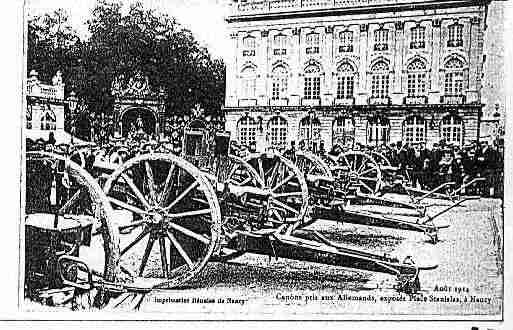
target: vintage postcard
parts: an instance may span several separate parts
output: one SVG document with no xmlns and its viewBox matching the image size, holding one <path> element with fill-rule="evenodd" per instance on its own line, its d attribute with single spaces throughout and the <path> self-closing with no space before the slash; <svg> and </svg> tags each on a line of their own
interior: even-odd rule
<svg viewBox="0 0 513 330">
<path fill-rule="evenodd" d="M 506 96 L 504 34 L 506 2 L 487 0 L 209 0 L 81 1 L 27 0 L 24 7 L 26 37 L 23 124 L 20 289 L 21 312 L 108 312 L 112 319 L 127 311 L 137 318 L 243 320 L 445 320 L 497 321 L 500 328 L 504 313 L 504 168 Z"/>
</svg>

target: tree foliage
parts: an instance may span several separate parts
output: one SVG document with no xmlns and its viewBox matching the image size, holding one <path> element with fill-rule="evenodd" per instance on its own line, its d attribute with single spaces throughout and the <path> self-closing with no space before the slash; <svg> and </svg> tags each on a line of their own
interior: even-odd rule
<svg viewBox="0 0 513 330">
<path fill-rule="evenodd" d="M 108 112 L 112 110 L 111 86 L 114 79 L 122 74 L 129 77 L 140 71 L 150 78 L 150 84 L 156 89 L 161 86 L 167 91 L 166 110 L 171 113 L 187 111 L 199 102 L 208 112 L 219 112 L 224 100 L 225 66 L 222 60 L 213 58 L 206 48 L 200 46 L 191 32 L 179 25 L 173 17 L 144 8 L 141 3 L 135 3 L 125 11 L 121 3 L 100 0 L 92 11 L 87 23 L 90 36 L 87 40 L 81 40 L 70 27 L 68 18 L 62 10 L 30 20 L 28 28 L 28 70 L 36 69 L 44 79 L 49 79 L 59 68 L 62 72 L 68 89 L 72 89 L 84 100 L 93 112 Z"/>
</svg>

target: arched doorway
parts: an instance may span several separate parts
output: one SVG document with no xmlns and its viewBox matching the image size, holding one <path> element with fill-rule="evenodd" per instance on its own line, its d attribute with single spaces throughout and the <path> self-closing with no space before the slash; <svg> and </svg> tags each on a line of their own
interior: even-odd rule
<svg viewBox="0 0 513 330">
<path fill-rule="evenodd" d="M 121 128 L 122 136 L 124 137 L 128 136 L 130 132 L 138 132 L 142 130 L 145 134 L 152 135 L 157 133 L 157 120 L 155 114 L 150 110 L 146 108 L 132 108 L 127 110 L 122 114 L 121 121 Z"/>
</svg>

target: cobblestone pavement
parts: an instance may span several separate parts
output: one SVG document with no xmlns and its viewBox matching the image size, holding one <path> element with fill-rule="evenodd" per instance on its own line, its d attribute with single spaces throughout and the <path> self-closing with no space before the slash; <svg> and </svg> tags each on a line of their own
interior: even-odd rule
<svg viewBox="0 0 513 330">
<path fill-rule="evenodd" d="M 251 255 L 246 255 L 234 260 L 231 264 L 210 263 L 196 281 L 180 289 L 153 292 L 145 297 L 141 306 L 143 312 L 173 312 L 173 318 L 186 318 L 194 313 L 202 313 L 210 318 L 247 318 L 252 316 L 260 318 L 330 318 L 343 319 L 351 315 L 368 318 L 384 318 L 393 315 L 437 315 L 442 319 L 450 319 L 456 316 L 483 315 L 496 319 L 501 317 L 502 299 L 502 278 L 497 243 L 502 232 L 502 204 L 500 200 L 482 199 L 467 202 L 435 220 L 440 224 L 450 224 L 449 228 L 442 230 L 439 236 L 440 240 L 436 245 L 431 244 L 423 234 L 322 221 L 316 223 L 311 227 L 321 231 L 331 239 L 374 252 L 392 254 L 401 258 L 410 254 L 417 263 L 439 263 L 436 270 L 420 272 L 421 292 L 413 297 L 394 291 L 395 278 L 385 275 L 346 270 L 342 268 L 290 260 Z M 444 206 L 429 207 L 429 213 L 433 214 Z"/>
</svg>

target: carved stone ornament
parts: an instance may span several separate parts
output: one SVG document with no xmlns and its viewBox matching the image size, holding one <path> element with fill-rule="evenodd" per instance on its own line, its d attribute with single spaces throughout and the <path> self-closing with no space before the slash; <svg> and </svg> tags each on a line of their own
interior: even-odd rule
<svg viewBox="0 0 513 330">
<path fill-rule="evenodd" d="M 112 84 L 112 95 L 120 97 L 147 98 L 154 98 L 158 96 L 157 93 L 153 92 L 150 87 L 149 83 L 149 79 L 146 75 L 145 77 L 141 72 L 137 72 L 134 76 L 127 80 L 124 75 L 121 75 L 116 78 Z"/>
<path fill-rule="evenodd" d="M 481 21 L 481 18 L 477 16 L 474 16 L 473 18 L 472 16 L 470 20 L 471 24 L 475 25 L 479 25 Z"/>
<path fill-rule="evenodd" d="M 369 28 L 369 25 L 367 24 L 360 24 L 360 32 L 367 32 Z"/>
<path fill-rule="evenodd" d="M 261 36 L 263 37 L 267 37 L 269 36 L 269 32 L 268 30 L 265 30 L 261 31 Z"/>
<path fill-rule="evenodd" d="M 325 29 L 325 33 L 328 34 L 329 34 L 333 33 L 334 29 L 333 26 L 327 26 Z"/>
<path fill-rule="evenodd" d="M 395 24 L 395 29 L 398 30 L 403 30 L 404 28 L 404 22 L 402 21 L 396 21 Z"/>
<path fill-rule="evenodd" d="M 437 28 L 441 27 L 442 21 L 441 19 L 434 19 L 432 25 L 433 23 L 433 27 L 437 27 Z"/>
<path fill-rule="evenodd" d="M 292 34 L 295 36 L 301 35 L 300 34 L 300 30 L 301 32 L 300 28 L 295 28 L 292 30 Z"/>
</svg>

